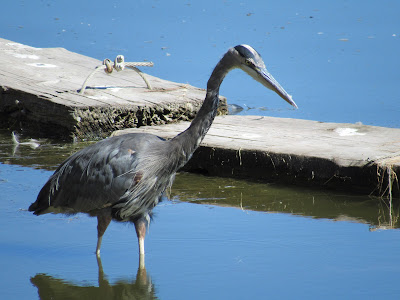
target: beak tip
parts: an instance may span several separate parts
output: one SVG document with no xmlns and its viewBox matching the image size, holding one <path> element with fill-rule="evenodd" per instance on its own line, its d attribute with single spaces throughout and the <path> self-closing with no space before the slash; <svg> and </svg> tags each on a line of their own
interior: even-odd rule
<svg viewBox="0 0 400 300">
<path fill-rule="evenodd" d="M 297 104 L 293 101 L 293 99 L 291 95 L 289 95 L 289 98 L 287 102 L 291 105 L 296 109 L 298 109 L 298 108 Z"/>
</svg>

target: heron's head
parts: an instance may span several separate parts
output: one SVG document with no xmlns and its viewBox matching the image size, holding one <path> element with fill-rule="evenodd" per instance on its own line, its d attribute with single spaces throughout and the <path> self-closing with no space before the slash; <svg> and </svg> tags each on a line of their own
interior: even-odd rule
<svg viewBox="0 0 400 300">
<path fill-rule="evenodd" d="M 262 84 L 266 87 L 275 92 L 282 98 L 290 104 L 296 108 L 298 108 L 296 104 L 292 99 L 292 98 L 280 85 L 268 71 L 259 53 L 250 46 L 245 44 L 234 47 L 229 50 L 236 60 L 235 66 L 243 70 L 253 78 Z"/>
</svg>

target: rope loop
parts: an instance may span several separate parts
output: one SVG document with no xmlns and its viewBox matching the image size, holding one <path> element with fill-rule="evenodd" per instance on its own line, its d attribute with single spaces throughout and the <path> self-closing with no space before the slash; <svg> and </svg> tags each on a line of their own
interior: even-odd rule
<svg viewBox="0 0 400 300">
<path fill-rule="evenodd" d="M 88 82 L 98 70 L 104 69 L 107 74 L 111 74 L 114 68 L 118 72 L 125 69 L 125 67 L 129 68 L 133 70 L 140 75 L 143 80 L 144 80 L 146 84 L 148 89 L 150 90 L 153 88 L 146 78 L 145 74 L 140 71 L 137 67 L 138 66 L 152 67 L 154 65 L 153 62 L 125 62 L 124 55 L 117 55 L 113 63 L 110 59 L 105 59 L 102 65 L 97 66 L 89 75 L 84 82 L 81 89 L 80 88 L 79 94 L 84 94 Z"/>
</svg>

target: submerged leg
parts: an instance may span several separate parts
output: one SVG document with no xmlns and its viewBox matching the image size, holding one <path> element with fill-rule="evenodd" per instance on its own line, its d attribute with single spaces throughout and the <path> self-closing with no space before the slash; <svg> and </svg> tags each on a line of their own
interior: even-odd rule
<svg viewBox="0 0 400 300">
<path fill-rule="evenodd" d="M 144 241 L 146 233 L 146 231 L 148 223 L 146 219 L 144 218 L 142 218 L 134 222 L 136 233 L 138 238 L 139 252 L 139 268 L 144 268 L 144 253 L 145 255 L 144 246 Z"/>
<path fill-rule="evenodd" d="M 97 227 L 98 235 L 98 239 L 97 243 L 96 252 L 97 257 L 100 257 L 100 249 L 103 235 L 106 230 L 112 219 L 111 214 L 101 214 L 97 216 L 98 223 Z"/>
</svg>

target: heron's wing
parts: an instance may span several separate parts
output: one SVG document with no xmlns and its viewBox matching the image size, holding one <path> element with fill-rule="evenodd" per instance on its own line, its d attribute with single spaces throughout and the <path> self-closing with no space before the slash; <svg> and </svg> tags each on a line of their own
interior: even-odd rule
<svg viewBox="0 0 400 300">
<path fill-rule="evenodd" d="M 140 135 L 138 134 L 107 139 L 79 151 L 63 162 L 50 178 L 39 194 L 37 202 L 37 207 L 42 207 L 41 211 L 50 206 L 68 208 L 74 211 L 86 212 L 111 206 L 119 201 L 123 195 L 140 181 L 143 175 L 138 169 L 138 158 L 144 150 L 153 139 L 160 141 L 160 139 L 151 135 Z"/>
</svg>

